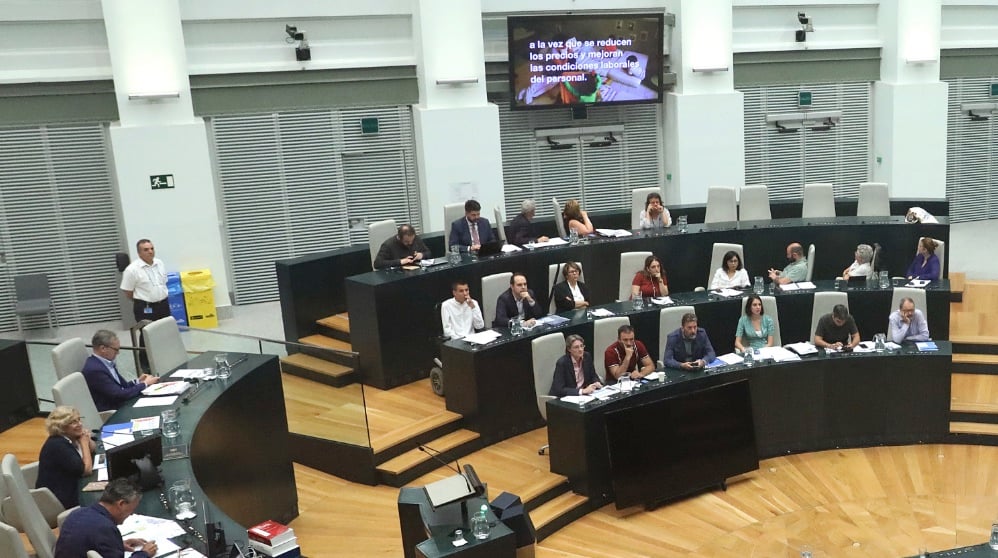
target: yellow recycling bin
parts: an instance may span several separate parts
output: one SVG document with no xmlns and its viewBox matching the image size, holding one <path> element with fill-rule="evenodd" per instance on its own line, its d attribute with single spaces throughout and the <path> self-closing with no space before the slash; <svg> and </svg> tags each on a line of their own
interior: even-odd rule
<svg viewBox="0 0 998 558">
<path fill-rule="evenodd" d="M 215 284 L 209 269 L 181 272 L 181 280 L 188 317 L 189 326 L 199 328 L 214 328 L 218 326 L 217 312 L 214 301 L 213 288 Z"/>
</svg>

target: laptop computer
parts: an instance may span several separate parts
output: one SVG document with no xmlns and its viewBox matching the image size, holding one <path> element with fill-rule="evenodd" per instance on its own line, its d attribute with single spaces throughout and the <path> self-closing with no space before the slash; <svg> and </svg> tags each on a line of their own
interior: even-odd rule
<svg viewBox="0 0 998 558">
<path fill-rule="evenodd" d="M 493 255 L 501 253 L 505 243 L 501 240 L 494 240 L 481 245 L 477 253 L 479 258 Z"/>
</svg>

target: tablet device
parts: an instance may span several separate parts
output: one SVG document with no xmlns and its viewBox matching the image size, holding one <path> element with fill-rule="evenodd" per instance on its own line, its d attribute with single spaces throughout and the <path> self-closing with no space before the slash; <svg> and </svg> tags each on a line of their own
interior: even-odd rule
<svg viewBox="0 0 998 558">
<path fill-rule="evenodd" d="M 501 240 L 495 240 L 482 244 L 477 253 L 478 257 L 485 257 L 501 253 L 504 242 Z"/>
</svg>

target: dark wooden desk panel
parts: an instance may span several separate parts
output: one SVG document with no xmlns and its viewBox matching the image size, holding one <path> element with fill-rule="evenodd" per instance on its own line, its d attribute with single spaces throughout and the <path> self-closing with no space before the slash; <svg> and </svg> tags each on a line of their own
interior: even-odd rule
<svg viewBox="0 0 998 558">
<path fill-rule="evenodd" d="M 0 379 L 4 388 L 0 393 L 0 433 L 38 415 L 39 407 L 26 347 L 26 343 L 22 341 L 0 339 Z"/>
</svg>

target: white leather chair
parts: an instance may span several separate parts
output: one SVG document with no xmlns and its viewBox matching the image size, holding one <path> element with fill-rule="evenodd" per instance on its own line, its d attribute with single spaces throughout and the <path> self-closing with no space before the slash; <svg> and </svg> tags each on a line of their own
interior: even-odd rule
<svg viewBox="0 0 998 558">
<path fill-rule="evenodd" d="M 747 269 L 744 254 L 743 245 L 731 243 L 714 243 L 712 247 L 712 253 L 710 267 L 708 271 L 707 279 L 705 284 L 708 289 L 715 273 L 723 264 L 723 258 L 726 253 L 730 251 L 735 251 L 739 256 L 742 262 L 743 269 Z M 751 281 L 751 273 L 749 275 Z"/>
<path fill-rule="evenodd" d="M 594 347 L 590 350 L 594 356 L 594 365 L 601 382 L 605 383 L 606 370 L 603 364 L 602 356 L 604 351 L 613 343 L 617 340 L 618 336 L 617 331 L 622 325 L 629 325 L 630 321 L 629 317 L 623 316 L 615 316 L 595 320 L 594 325 L 593 341 Z"/>
<path fill-rule="evenodd" d="M 546 421 L 546 402 L 557 398 L 549 395 L 554 375 L 556 361 L 565 353 L 565 337 L 563 333 L 557 332 L 537 337 L 531 341 L 531 353 L 536 403 L 541 417 Z M 544 444 L 537 453 L 543 455 L 549 446 Z"/>
<path fill-rule="evenodd" d="M 848 295 L 844 292 L 815 292 L 813 299 L 813 304 L 812 317 L 808 341 L 813 342 L 815 330 L 820 317 L 831 312 L 834 306 L 840 304 L 845 305 L 848 309 Z"/>
<path fill-rule="evenodd" d="M 559 236 L 563 238 L 568 236 L 563 216 L 563 209 L 556 197 L 552 197 L 552 202 L 554 213 L 554 218 Z"/>
<path fill-rule="evenodd" d="M 783 346 L 780 330 L 780 325 L 778 307 L 774 296 L 760 296 L 763 306 L 764 314 L 770 316 L 774 323 L 774 332 L 773 336 L 774 340 L 774 346 Z M 744 313 L 744 302 L 742 307 Z"/>
<path fill-rule="evenodd" d="M 632 200 L 631 223 L 631 229 L 635 230 L 640 228 L 640 213 L 644 211 L 646 199 L 649 194 L 654 193 L 661 195 L 661 188 L 657 187 L 633 189 L 631 191 Z"/>
<path fill-rule="evenodd" d="M 72 338 L 61 343 L 52 349 L 52 358 L 57 380 L 60 379 L 73 372 L 80 372 L 85 362 L 89 355 L 84 341 L 79 338 Z"/>
<path fill-rule="evenodd" d="M 694 313 L 696 309 L 692 306 L 675 306 L 663 308 L 660 312 L 659 329 L 660 355 L 659 366 L 661 366 L 664 357 L 667 340 L 668 335 L 682 326 L 682 316 L 688 313 Z"/>
<path fill-rule="evenodd" d="M 890 203 L 887 183 L 864 182 L 859 184 L 859 193 L 857 209 L 857 216 L 890 216 Z"/>
<path fill-rule="evenodd" d="M 496 312 L 496 301 L 500 294 L 505 290 L 510 288 L 510 280 L 512 276 L 512 272 L 505 272 L 482 277 L 481 281 L 482 295 L 482 309 L 483 317 L 487 329 L 492 327 Z"/>
<path fill-rule="evenodd" d="M 57 406 L 65 405 L 74 407 L 80 414 L 85 430 L 99 430 L 114 411 L 110 410 L 102 412 L 98 412 L 84 377 L 81 372 L 73 372 L 55 383 L 52 388 L 53 398 Z"/>
<path fill-rule="evenodd" d="M 153 374 L 161 376 L 188 362 L 188 356 L 180 334 L 179 328 L 176 321 L 171 315 L 155 321 L 143 328 L 146 349 L 151 370 Z"/>
<path fill-rule="evenodd" d="M 815 183 L 811 184 L 805 184 L 804 188 L 803 197 L 802 218 L 823 218 L 836 216 L 833 189 L 833 185 L 828 183 Z"/>
<path fill-rule="evenodd" d="M 734 222 L 738 220 L 737 213 L 736 189 L 734 187 L 720 186 L 710 186 L 708 190 L 707 204 L 705 218 L 705 223 L 728 222 Z"/>
<path fill-rule="evenodd" d="M 0 556 L 7 558 L 30 558 L 22 542 L 17 529 L 3 522 L 0 522 Z"/>
<path fill-rule="evenodd" d="M 444 227 L 445 239 L 448 239 L 453 222 L 465 216 L 464 207 L 465 202 L 456 202 L 454 203 L 449 203 L 444 205 Z"/>
<path fill-rule="evenodd" d="M 644 263 L 646 258 L 653 254 L 649 251 L 639 251 L 635 252 L 622 252 L 620 255 L 619 280 L 618 289 L 618 300 L 622 301 L 630 299 L 631 293 L 631 287 L 635 274 L 644 268 Z"/>
<path fill-rule="evenodd" d="M 560 270 L 563 268 L 563 264 L 549 264 L 548 273 L 548 294 L 550 295 L 553 286 L 564 279 Z M 575 262 L 580 268 L 579 282 L 585 283 L 583 265 L 579 262 Z M 553 298 L 549 302 L 549 313 L 554 314 L 556 310 Z"/>
<path fill-rule="evenodd" d="M 740 198 L 739 221 L 771 220 L 771 209 L 768 194 L 768 187 L 764 185 L 742 186 L 739 194 Z"/>
<path fill-rule="evenodd" d="M 495 224 L 496 230 L 499 238 L 506 244 L 507 240 L 505 225 L 505 221 L 503 217 L 502 211 L 500 207 L 496 206 L 494 209 Z"/>
<path fill-rule="evenodd" d="M 26 483 L 16 458 L 13 454 L 6 454 L 0 464 L 5 482 L 11 498 L 13 507 L 23 523 L 24 530 L 38 558 L 54 558 L 54 549 L 56 541 L 55 535 L 40 511 L 35 504 Z"/>
<path fill-rule="evenodd" d="M 902 298 L 911 298 L 914 302 L 915 308 L 921 311 L 928 321 L 928 315 L 926 294 L 924 289 L 905 287 L 894 287 L 890 311 L 899 309 Z"/>
<path fill-rule="evenodd" d="M 87 558 L 104 558 L 96 551 L 91 550 L 87 552 Z"/>
<path fill-rule="evenodd" d="M 808 248 L 807 257 L 807 270 L 806 281 L 812 281 L 813 273 L 815 264 L 814 261 L 816 250 L 814 244 L 810 244 Z"/>
<path fill-rule="evenodd" d="M 369 246 L 372 268 L 378 252 L 384 241 L 397 234 L 397 225 L 395 219 L 389 219 L 385 220 L 379 221 L 370 224 L 368 228 L 369 234 Z"/>
<path fill-rule="evenodd" d="M 20 467 L 25 483 L 36 506 L 51 529 L 60 526 L 62 522 L 77 507 L 67 510 L 49 488 L 29 488 L 36 486 L 38 473 L 38 461 Z M 12 498 L 0 474 L 0 520 L 18 531 L 24 531 L 24 524 L 18 512 L 14 507 Z"/>
<path fill-rule="evenodd" d="M 936 239 L 932 239 L 937 245 L 934 253 L 939 260 L 940 264 L 940 278 L 945 277 L 946 275 L 945 262 L 945 258 L 946 242 Z M 916 244 L 916 252 L 918 247 L 918 244 Z M 921 237 L 918 242 L 921 243 Z"/>
</svg>

